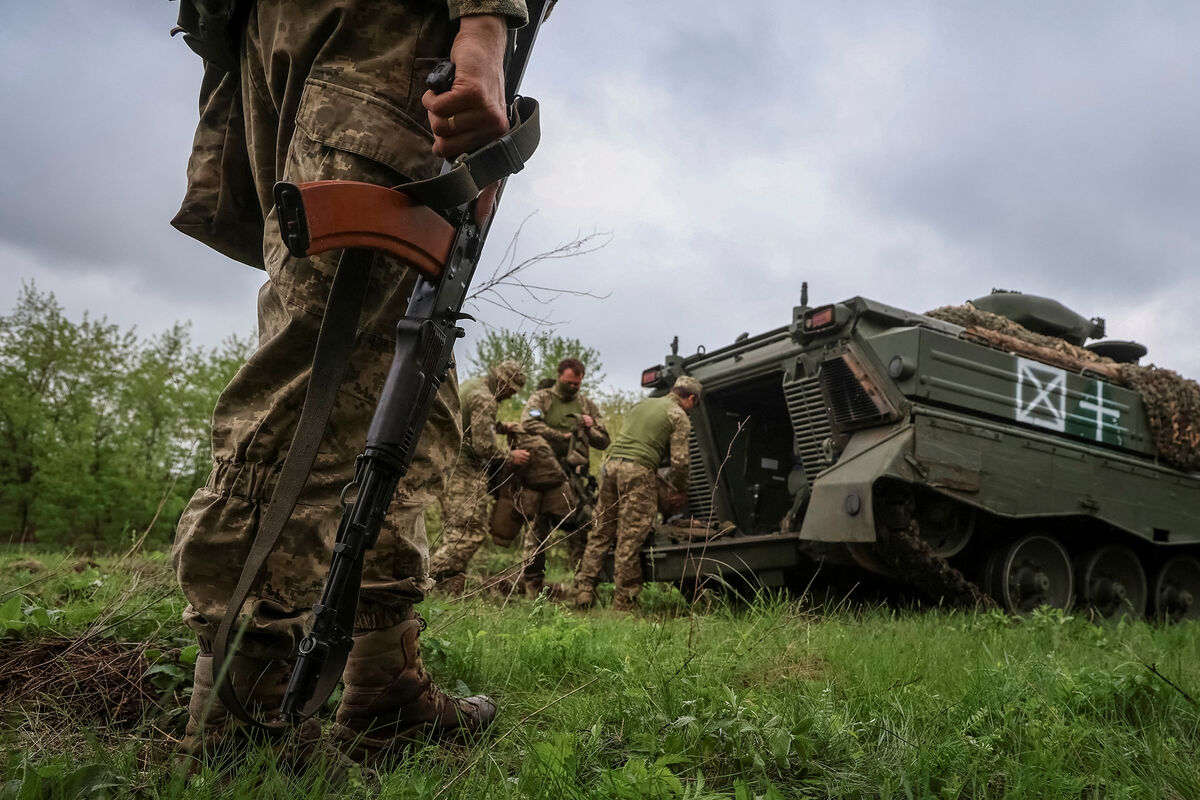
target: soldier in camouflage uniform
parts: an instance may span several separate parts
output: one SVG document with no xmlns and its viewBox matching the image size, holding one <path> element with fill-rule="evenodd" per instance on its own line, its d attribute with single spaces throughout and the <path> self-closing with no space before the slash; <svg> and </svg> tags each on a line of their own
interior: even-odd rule
<svg viewBox="0 0 1200 800">
<path fill-rule="evenodd" d="M 699 405 L 702 386 L 697 379 L 681 375 L 666 396 L 641 400 L 626 415 L 621 431 L 610 449 L 604 466 L 598 503 L 597 520 L 575 579 L 576 607 L 589 608 L 595 603 L 594 591 L 610 548 L 616 542 L 614 565 L 615 591 L 612 606 L 614 610 L 634 610 L 642 585 L 642 573 L 639 553 L 656 515 L 658 502 L 656 470 L 669 453 L 669 482 L 678 492 L 686 488 L 689 466 L 688 442 L 691 426 L 687 413 Z"/>
<path fill-rule="evenodd" d="M 441 500 L 443 515 L 443 536 L 440 546 L 431 557 L 430 574 L 446 592 L 462 593 L 466 567 L 488 534 L 488 477 L 507 463 L 514 466 L 524 465 L 529 459 L 529 451 L 517 448 L 504 452 L 496 444 L 495 428 L 499 402 L 513 396 L 525 383 L 525 375 L 515 361 L 504 361 L 491 369 L 484 380 L 462 394 L 463 443 L 446 491 Z"/>
<path fill-rule="evenodd" d="M 522 490 L 522 510 L 533 523 L 525 538 L 523 579 L 527 595 L 539 595 L 544 584 L 546 550 L 555 532 L 562 531 L 567 538 L 569 562 L 574 569 L 585 548 L 592 510 L 584 504 L 589 473 L 591 446 L 602 450 L 608 447 L 610 439 L 597 406 L 579 391 L 586 369 L 578 359 L 566 358 L 558 365 L 556 382 L 553 388 L 536 391 L 528 400 L 522 414 L 521 425 L 525 433 L 543 437 L 562 464 L 569 480 L 560 488 L 536 493 Z"/>
<path fill-rule="evenodd" d="M 208 61 L 201 90 L 201 116 L 188 169 L 188 191 L 173 225 L 225 254 L 266 271 L 268 279 L 259 292 L 259 347 L 221 395 L 213 417 L 213 472 L 182 513 L 171 558 L 188 604 L 183 618 L 201 642 L 185 746 L 197 750 L 236 726 L 213 693 L 211 645 L 291 442 L 305 393 L 316 340 L 339 254 L 296 259 L 283 248 L 271 195 L 275 181 L 358 180 L 389 186 L 436 175 L 441 161 L 495 139 L 506 130 L 502 62 L 507 28 L 526 22 L 525 0 L 311 0 L 302 5 L 280 0 L 244 1 L 237 68 L 229 73 Z M 453 701 L 434 686 L 422 667 L 416 638 L 423 626 L 413 607 L 430 587 L 423 507 L 439 494 L 461 437 L 454 376 L 441 386 L 409 473 L 402 481 L 375 548 L 367 552 L 354 636 L 334 737 L 373 751 L 421 734 L 480 730 L 492 721 L 496 707 L 484 696 Z M 349 480 L 391 360 L 393 327 L 403 313 L 416 276 L 404 264 L 379 256 L 374 264 L 354 352 L 311 474 L 291 520 L 241 613 L 247 629 L 240 643 L 236 673 L 254 675 L 251 706 L 265 712 L 277 709 L 310 608 L 319 596 L 341 512 L 339 494 Z M 458 66 L 454 87 L 440 96 L 425 92 L 425 77 L 438 60 L 451 56 Z"/>
</svg>

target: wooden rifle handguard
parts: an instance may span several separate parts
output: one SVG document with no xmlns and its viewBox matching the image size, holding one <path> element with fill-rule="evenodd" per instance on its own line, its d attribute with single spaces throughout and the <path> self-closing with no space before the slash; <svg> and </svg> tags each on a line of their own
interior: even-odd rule
<svg viewBox="0 0 1200 800">
<path fill-rule="evenodd" d="M 399 259 L 427 278 L 437 280 L 449 258 L 456 230 L 453 225 L 429 207 L 418 203 L 398 190 L 363 182 L 331 180 L 296 184 L 282 182 L 275 185 L 274 192 L 281 233 L 290 253 L 299 258 L 344 248 L 362 248 L 380 251 Z"/>
</svg>

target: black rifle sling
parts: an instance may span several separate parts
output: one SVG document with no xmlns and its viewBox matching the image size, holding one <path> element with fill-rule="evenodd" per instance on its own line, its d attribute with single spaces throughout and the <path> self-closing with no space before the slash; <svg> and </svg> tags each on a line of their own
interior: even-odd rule
<svg viewBox="0 0 1200 800">
<path fill-rule="evenodd" d="M 520 171 L 537 148 L 540 138 L 539 108 L 535 99 L 518 96 L 510 108 L 511 127 L 508 133 L 496 140 L 456 159 L 450 170 L 433 178 L 411 182 L 395 188 L 422 204 L 438 209 L 448 209 L 461 206 L 477 197 L 485 187 Z"/>
<path fill-rule="evenodd" d="M 282 723 L 264 723 L 253 717 L 235 691 L 228 661 L 229 642 L 248 596 L 260 578 L 267 559 L 274 548 L 295 507 L 316 457 L 341 383 L 349 364 L 374 257 L 370 250 L 348 249 L 341 256 L 330 291 L 314 354 L 309 382 L 300 418 L 278 479 L 245 562 L 239 582 L 230 599 L 213 644 L 215 678 L 219 697 L 226 709 L 243 721 L 265 727 L 283 727 Z M 325 697 L 316 695 L 313 702 L 316 707 L 303 709 L 306 716 L 315 712 Z M 354 608 L 350 608 L 347 630 L 353 627 Z M 348 651 L 334 655 L 344 662 Z"/>
</svg>

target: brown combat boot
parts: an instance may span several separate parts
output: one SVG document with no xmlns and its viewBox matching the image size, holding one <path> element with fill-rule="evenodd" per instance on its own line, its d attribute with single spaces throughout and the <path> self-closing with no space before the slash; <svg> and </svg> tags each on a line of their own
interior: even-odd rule
<svg viewBox="0 0 1200 800">
<path fill-rule="evenodd" d="M 463 699 L 449 697 L 436 686 L 424 669 L 419 651 L 419 635 L 425 624 L 418 615 L 396 626 L 357 634 L 344 673 L 344 689 L 331 735 L 342 744 L 343 750 L 358 761 L 379 755 L 392 748 L 402 748 L 427 736 L 448 739 L 479 734 L 495 719 L 496 707 L 489 697 L 479 695 Z"/>
<path fill-rule="evenodd" d="M 576 592 L 574 604 L 576 608 L 582 610 L 588 610 L 592 608 L 595 603 L 595 595 L 593 587 L 583 586 L 578 586 Z"/>
<path fill-rule="evenodd" d="M 268 731 L 248 726 L 225 709 L 215 690 L 212 653 L 202 653 L 197 656 L 188 721 L 176 761 L 178 767 L 189 771 L 198 770 L 203 762 L 235 755 L 259 744 L 268 744 L 283 767 L 298 773 L 317 763 L 327 766 L 326 779 L 339 785 L 356 773 L 360 780 L 368 777 L 356 765 L 322 738 L 321 723 L 311 717 L 292 727 Z M 256 718 L 268 723 L 278 723 L 281 719 L 279 710 L 290 676 L 291 664 L 283 661 L 265 662 L 235 655 L 233 670 L 237 694 Z"/>
<path fill-rule="evenodd" d="M 444 594 L 451 597 L 458 597 L 464 594 L 466 586 L 466 575 L 462 572 L 458 572 L 447 576 L 439 580 L 434 588 L 436 592 Z"/>
<path fill-rule="evenodd" d="M 536 598 L 540 596 L 545 586 L 545 580 L 544 575 L 526 575 L 523 579 L 523 585 L 526 595 L 531 598 Z"/>
<path fill-rule="evenodd" d="M 631 612 L 637 611 L 639 606 L 636 594 L 629 594 L 622 592 L 615 592 L 611 604 L 612 611 Z"/>
<path fill-rule="evenodd" d="M 197 757 L 225 749 L 232 735 L 245 742 L 245 725 L 226 710 L 219 699 L 214 683 L 213 654 L 202 652 L 197 655 L 194 671 L 193 689 L 189 707 L 189 717 L 180 749 L 185 756 Z M 252 713 L 261 718 L 276 718 L 290 675 L 290 666 L 284 662 L 259 662 L 235 655 L 233 670 L 238 695 Z"/>
</svg>

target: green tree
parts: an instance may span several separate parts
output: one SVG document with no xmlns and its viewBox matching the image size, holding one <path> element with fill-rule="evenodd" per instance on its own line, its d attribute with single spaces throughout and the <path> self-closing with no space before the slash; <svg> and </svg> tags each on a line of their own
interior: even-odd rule
<svg viewBox="0 0 1200 800">
<path fill-rule="evenodd" d="M 589 387 L 597 387 L 604 381 L 603 361 L 598 351 L 582 344 L 577 338 L 560 336 L 550 331 L 528 334 L 506 329 L 492 329 L 483 334 L 468 357 L 472 367 L 472 375 L 483 375 L 491 366 L 504 360 L 515 360 L 526 370 L 527 383 L 514 400 L 522 405 L 534 390 L 539 379 L 556 377 L 558 364 L 563 358 L 571 357 L 579 359 L 586 367 L 585 391 L 590 391 Z"/>
<path fill-rule="evenodd" d="M 114 326 L 86 317 L 78 325 L 67 320 L 53 296 L 40 294 L 32 285 L 24 285 L 13 314 L 0 319 L 0 437 L 5 445 L 0 465 L 0 502 L 10 537 L 22 540 L 32 538 L 37 528 L 38 508 L 48 502 L 48 486 L 66 474 L 78 473 L 77 483 L 85 483 L 98 454 L 108 446 L 114 423 L 113 405 L 100 399 L 111 394 L 113 376 L 121 372 L 133 344 L 130 336 L 121 336 Z M 65 515 L 78 513 L 78 505 L 71 503 L 58 510 Z"/>
<path fill-rule="evenodd" d="M 209 419 L 217 394 L 244 358 L 250 343 L 233 338 L 218 350 L 204 351 L 192 345 L 184 324 L 142 342 L 133 331 L 85 315 L 78 324 L 68 319 L 52 294 L 43 294 L 27 283 L 12 314 L 0 318 L 0 537 L 10 540 L 34 540 L 91 549 L 122 546 L 130 532 L 148 531 L 160 543 L 167 541 L 182 505 L 206 475 Z"/>
</svg>

